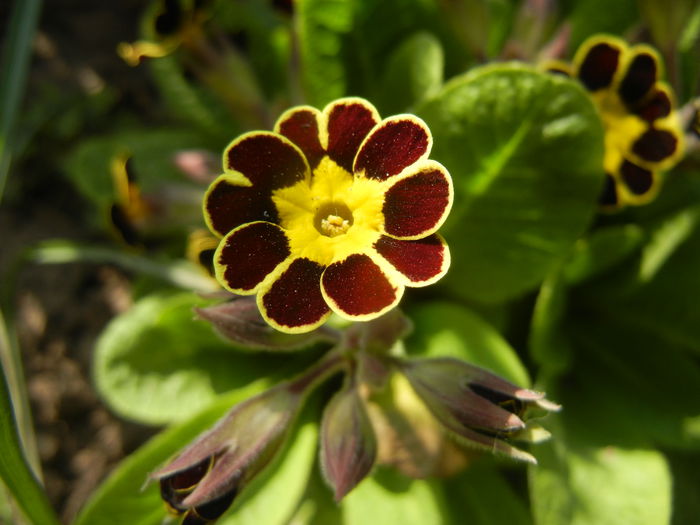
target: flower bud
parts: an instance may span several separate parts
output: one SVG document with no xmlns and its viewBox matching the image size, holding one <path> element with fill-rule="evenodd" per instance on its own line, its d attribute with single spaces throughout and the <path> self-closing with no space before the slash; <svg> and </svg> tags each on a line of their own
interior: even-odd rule
<svg viewBox="0 0 700 525">
<path fill-rule="evenodd" d="M 283 383 L 236 406 L 210 430 L 201 435 L 176 458 L 166 466 L 152 474 L 152 478 L 159 480 L 162 497 L 171 512 L 184 516 L 183 524 L 203 524 L 216 519 L 226 511 L 242 488 L 268 464 L 283 447 L 290 428 L 304 397 L 303 393 L 291 383 Z"/>
<path fill-rule="evenodd" d="M 212 323 L 216 330 L 224 337 L 236 343 L 252 349 L 277 350 L 291 350 L 303 348 L 322 341 L 332 341 L 330 333 L 326 327 L 302 334 L 288 334 L 277 331 L 265 322 L 258 309 L 254 296 L 238 296 L 231 301 L 204 308 L 195 308 L 195 311 L 200 318 Z"/>
<path fill-rule="evenodd" d="M 516 459 L 537 463 L 533 456 L 510 445 L 507 440 L 543 436 L 525 423 L 528 418 L 559 410 L 559 406 L 545 399 L 544 394 L 519 387 L 483 369 L 452 358 L 435 358 L 400 362 L 401 369 L 414 389 L 437 419 L 450 431 L 477 447 L 502 453 Z"/>
<path fill-rule="evenodd" d="M 324 411 L 321 428 L 321 465 L 325 478 L 334 491 L 335 500 L 339 501 L 363 479 L 371 470 L 377 456 L 377 444 L 375 435 L 362 400 L 356 388 L 352 386 L 339 391 L 331 400 Z"/>
</svg>

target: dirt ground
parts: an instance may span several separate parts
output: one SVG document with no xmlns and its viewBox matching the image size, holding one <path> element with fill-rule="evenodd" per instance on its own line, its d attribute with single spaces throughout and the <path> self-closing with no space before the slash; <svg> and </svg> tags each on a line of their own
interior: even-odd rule
<svg viewBox="0 0 700 525">
<path fill-rule="evenodd" d="M 124 455 L 137 447 L 155 431 L 120 420 L 100 401 L 91 384 L 91 354 L 95 339 L 111 317 L 128 307 L 131 302 L 129 276 L 117 268 L 92 264 L 25 265 L 11 285 L 15 288 L 14 310 L 47 492 L 63 522 L 69 523 L 95 487 Z M 117 111 L 129 111 L 150 118 L 153 96 L 145 68 L 129 68 L 115 54 L 116 44 L 135 39 L 143 1 L 97 2 L 90 0 L 46 0 L 43 7 L 23 110 L 25 115 L 49 84 L 64 92 L 75 94 L 75 101 L 97 81 L 115 87 L 118 98 Z M 61 137 L 41 126 L 33 131 L 24 153 L 14 162 L 0 209 L 0 274 L 4 279 L 25 249 L 42 240 L 58 238 L 90 242 L 102 242 L 100 235 L 85 226 L 85 205 L 59 169 L 62 156 L 82 138 L 106 129 L 109 122 L 85 120 L 77 131 Z M 0 21 L 3 40 L 12 2 L 0 2 Z"/>
</svg>

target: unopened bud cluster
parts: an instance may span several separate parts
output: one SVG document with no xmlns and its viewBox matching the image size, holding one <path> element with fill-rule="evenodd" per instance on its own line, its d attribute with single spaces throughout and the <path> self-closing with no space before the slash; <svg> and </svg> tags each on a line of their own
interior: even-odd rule
<svg viewBox="0 0 700 525">
<path fill-rule="evenodd" d="M 513 445 L 515 441 L 536 441 L 548 437 L 548 432 L 529 420 L 560 408 L 544 398 L 544 394 L 519 387 L 486 370 L 452 358 L 410 359 L 398 355 L 392 348 L 410 329 L 410 324 L 397 309 L 372 322 L 352 324 L 343 332 L 323 328 L 318 331 L 297 336 L 275 333 L 261 320 L 246 298 L 236 298 L 230 303 L 199 311 L 199 315 L 213 323 L 223 335 L 238 343 L 255 347 L 282 350 L 335 340 L 335 344 L 320 361 L 301 374 L 237 405 L 210 430 L 201 435 L 172 461 L 151 476 L 160 482 L 162 497 L 171 513 L 182 518 L 182 524 L 195 525 L 211 523 L 223 514 L 245 488 L 283 449 L 306 398 L 322 382 L 341 371 L 344 375 L 342 386 L 329 400 L 323 412 L 320 429 L 320 457 L 323 474 L 338 502 L 370 473 L 375 465 L 381 461 L 382 440 L 401 433 L 398 429 L 389 432 L 372 417 L 378 410 L 387 412 L 383 422 L 411 421 L 411 415 L 401 414 L 400 403 L 381 405 L 393 377 L 402 377 L 441 434 L 456 437 L 458 442 L 535 464 L 535 457 Z"/>
</svg>

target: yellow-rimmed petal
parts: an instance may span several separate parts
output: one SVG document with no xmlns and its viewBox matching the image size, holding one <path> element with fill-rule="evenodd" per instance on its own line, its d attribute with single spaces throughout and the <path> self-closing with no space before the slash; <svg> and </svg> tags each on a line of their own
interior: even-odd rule
<svg viewBox="0 0 700 525">
<path fill-rule="evenodd" d="M 262 315 L 266 322 L 278 330 L 288 333 L 302 333 L 310 331 L 323 324 L 331 313 L 321 292 L 320 282 L 324 267 L 315 262 L 308 259 L 291 257 L 271 273 L 260 288 L 257 298 L 257 304 Z"/>
<path fill-rule="evenodd" d="M 223 156 L 224 173 L 239 173 L 245 176 L 252 186 L 272 190 L 293 185 L 300 180 L 310 178 L 310 168 L 302 150 L 287 138 L 277 133 L 260 131 L 244 133 L 229 144 L 224 151 Z"/>
<path fill-rule="evenodd" d="M 306 157 L 312 169 L 316 167 L 321 159 L 325 154 L 325 147 L 321 144 L 322 115 L 320 111 L 312 106 L 304 105 L 291 108 L 283 113 L 278 119 L 273 130 L 278 133 L 286 137 L 299 147 Z"/>
<path fill-rule="evenodd" d="M 403 295 L 404 287 L 392 272 L 387 272 L 384 261 L 378 261 L 366 253 L 353 254 L 342 260 L 333 263 L 326 268 L 322 275 L 321 286 L 323 297 L 334 312 L 346 319 L 357 321 L 367 321 L 378 317 L 397 305 Z"/>
<path fill-rule="evenodd" d="M 645 204 L 653 200 L 658 192 L 660 185 L 660 177 L 658 172 L 654 170 L 650 170 L 636 164 L 626 159 L 620 166 L 616 175 L 618 179 L 618 189 L 621 204 L 640 205 Z"/>
<path fill-rule="evenodd" d="M 217 280 L 228 290 L 234 293 L 245 295 L 255 293 L 263 281 L 283 262 L 290 256 L 289 241 L 283 229 L 276 225 L 268 222 L 259 221 L 240 226 L 232 231 L 222 239 L 214 255 L 214 269 Z"/>
<path fill-rule="evenodd" d="M 387 235 L 401 239 L 418 239 L 434 233 L 443 223 L 451 209 L 454 195 L 452 180 L 446 168 L 436 161 L 427 159 L 410 166 L 401 175 L 390 180 L 393 184 L 386 190 L 382 211 L 385 220 L 384 231 Z"/>
<path fill-rule="evenodd" d="M 450 254 L 449 249 L 443 237 L 438 234 L 433 234 L 421 239 L 408 241 L 395 239 L 384 235 L 373 245 L 379 255 L 385 259 L 401 274 L 404 285 L 411 287 L 423 287 L 434 283 L 444 276 L 450 265 Z"/>
<path fill-rule="evenodd" d="M 366 100 L 358 97 L 346 97 L 331 102 L 323 110 L 320 140 L 324 148 L 331 159 L 348 172 L 352 172 L 353 161 L 361 144 L 368 134 L 380 120 L 379 114 L 374 106 Z"/>
<path fill-rule="evenodd" d="M 413 115 L 405 114 L 387 118 L 375 126 L 362 143 L 353 164 L 353 173 L 357 176 L 382 181 L 399 174 L 406 168 L 423 159 L 427 158 L 432 148 L 432 136 L 429 129 L 423 120 Z"/>
<path fill-rule="evenodd" d="M 662 75 L 661 61 L 657 51 L 647 45 L 639 44 L 630 48 L 624 57 L 617 91 L 622 101 L 630 108 L 636 107 L 651 91 L 657 81 Z"/>
<path fill-rule="evenodd" d="M 538 69 L 545 72 L 571 77 L 574 73 L 572 65 L 568 62 L 558 59 L 549 59 L 543 61 L 538 64 Z"/>
<path fill-rule="evenodd" d="M 578 49 L 574 58 L 574 70 L 575 74 L 588 90 L 593 91 L 610 87 L 615 83 L 620 71 L 624 55 L 628 48 L 625 42 L 618 38 L 607 35 L 596 35 L 586 40 Z"/>
<path fill-rule="evenodd" d="M 211 231 L 220 237 L 232 230 L 244 224 L 261 220 L 271 222 L 278 222 L 277 211 L 272 200 L 270 191 L 266 188 L 253 187 L 248 179 L 240 173 L 231 172 L 221 175 L 210 185 L 203 199 L 203 213 L 206 224 Z"/>
</svg>

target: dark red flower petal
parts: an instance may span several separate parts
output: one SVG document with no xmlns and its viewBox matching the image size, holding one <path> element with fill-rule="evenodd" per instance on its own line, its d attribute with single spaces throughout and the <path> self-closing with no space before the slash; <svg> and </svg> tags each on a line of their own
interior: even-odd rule
<svg viewBox="0 0 700 525">
<path fill-rule="evenodd" d="M 654 176 L 653 172 L 635 164 L 627 160 L 624 160 L 620 168 L 620 173 L 625 184 L 632 194 L 643 195 L 653 188 Z"/>
<path fill-rule="evenodd" d="M 324 149 L 320 141 L 320 137 L 319 122 L 318 118 L 321 114 L 317 109 L 309 106 L 301 106 L 289 110 L 282 115 L 275 126 L 275 131 L 283 135 L 289 139 L 301 149 L 308 161 L 311 169 L 315 168 L 325 153 Z"/>
<path fill-rule="evenodd" d="M 354 254 L 341 261 L 329 265 L 324 272 L 322 278 L 322 287 L 325 298 L 337 312 L 349 317 L 362 319 L 373 318 L 395 305 L 399 300 L 403 292 L 403 287 L 395 286 L 384 273 L 380 267 L 366 254 Z"/>
<path fill-rule="evenodd" d="M 241 136 L 230 144 L 224 152 L 224 170 L 229 171 L 236 171 L 242 173 L 255 188 L 270 190 L 291 186 L 309 174 L 309 166 L 302 152 L 287 139 L 281 135 L 269 132 L 252 132 Z"/>
<path fill-rule="evenodd" d="M 372 130 L 358 151 L 353 168 L 354 173 L 361 174 L 368 178 L 380 180 L 385 180 L 425 157 L 429 154 L 432 143 L 432 138 L 426 124 L 420 119 L 414 116 L 404 115 L 389 118 L 384 120 Z"/>
<path fill-rule="evenodd" d="M 215 255 L 215 264 L 217 279 L 232 291 L 239 293 L 245 293 L 253 291 L 264 279 L 271 272 L 290 255 L 289 242 L 285 233 L 279 226 L 266 222 L 254 222 L 240 227 L 229 234 L 223 239 Z"/>
<path fill-rule="evenodd" d="M 599 42 L 591 47 L 585 55 L 580 65 L 578 72 L 578 77 L 590 92 L 610 86 L 618 66 L 621 53 L 621 49 L 616 45 L 611 42 Z"/>
<path fill-rule="evenodd" d="M 321 324 L 331 312 L 321 293 L 320 282 L 324 267 L 313 261 L 303 258 L 298 258 L 291 263 L 287 269 L 283 271 L 278 279 L 259 298 L 258 302 L 261 312 L 268 322 L 274 326 L 288 332 L 307 331 L 312 327 Z"/>
<path fill-rule="evenodd" d="M 599 199 L 600 204 L 605 207 L 616 207 L 619 203 L 619 198 L 616 186 L 615 179 L 611 175 L 606 173 L 604 186 Z"/>
<path fill-rule="evenodd" d="M 621 98 L 629 107 L 634 107 L 634 105 L 641 101 L 643 97 L 649 93 L 657 79 L 658 69 L 656 58 L 651 52 L 647 51 L 636 52 L 631 60 L 623 77 L 618 90 Z"/>
<path fill-rule="evenodd" d="M 327 125 L 328 141 L 327 152 L 330 158 L 347 171 L 351 173 L 353 161 L 360 145 L 370 131 L 380 121 L 376 109 L 364 100 L 355 98 L 348 98 L 335 101 L 324 109 L 327 119 Z"/>
<path fill-rule="evenodd" d="M 653 122 L 654 120 L 668 116 L 672 110 L 672 103 L 668 92 L 664 89 L 656 87 L 650 95 L 650 96 L 635 108 L 633 112 L 648 122 Z"/>
<path fill-rule="evenodd" d="M 204 213 L 206 221 L 212 231 L 222 236 L 241 225 L 251 222 L 258 221 L 279 222 L 277 210 L 272 200 L 270 191 L 264 188 L 237 185 L 231 182 L 228 175 L 223 175 L 211 185 L 204 199 Z"/>
<path fill-rule="evenodd" d="M 659 162 L 672 156 L 678 150 L 678 139 L 672 132 L 665 130 L 650 128 L 640 136 L 633 145 L 632 150 L 637 156 L 644 160 L 651 162 Z"/>
<path fill-rule="evenodd" d="M 380 255 L 386 259 L 402 274 L 409 280 L 408 286 L 423 286 L 433 282 L 447 271 L 449 264 L 449 252 L 446 244 L 439 235 L 434 234 L 424 238 L 410 241 L 398 240 L 384 235 L 375 243 L 374 247 Z"/>
<path fill-rule="evenodd" d="M 382 211 L 385 219 L 385 230 L 387 234 L 397 237 L 408 238 L 415 238 L 419 236 L 424 236 L 435 231 L 448 212 L 452 201 L 452 189 L 451 180 L 445 168 L 435 161 L 426 161 L 415 174 L 402 178 L 387 190 Z"/>
</svg>

